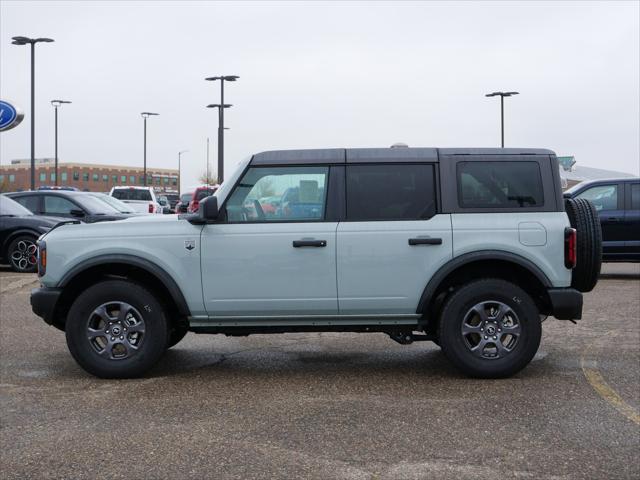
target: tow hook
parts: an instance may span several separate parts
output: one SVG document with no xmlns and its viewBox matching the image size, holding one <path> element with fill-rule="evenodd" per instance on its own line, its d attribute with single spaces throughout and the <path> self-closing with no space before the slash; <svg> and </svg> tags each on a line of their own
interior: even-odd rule
<svg viewBox="0 0 640 480">
<path fill-rule="evenodd" d="M 415 334 L 412 332 L 392 332 L 388 334 L 390 338 L 400 344 L 405 345 L 411 344 L 415 341 L 435 341 L 435 335 L 421 334 Z"/>
</svg>

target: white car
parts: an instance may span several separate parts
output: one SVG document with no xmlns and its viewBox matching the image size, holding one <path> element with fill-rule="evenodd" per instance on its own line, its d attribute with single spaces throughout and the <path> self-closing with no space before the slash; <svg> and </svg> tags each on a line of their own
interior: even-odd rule
<svg viewBox="0 0 640 480">
<path fill-rule="evenodd" d="M 163 210 L 152 187 L 126 186 L 128 187 L 113 187 L 110 192 L 109 195 L 131 206 L 136 212 L 148 214 L 162 214 Z"/>
</svg>

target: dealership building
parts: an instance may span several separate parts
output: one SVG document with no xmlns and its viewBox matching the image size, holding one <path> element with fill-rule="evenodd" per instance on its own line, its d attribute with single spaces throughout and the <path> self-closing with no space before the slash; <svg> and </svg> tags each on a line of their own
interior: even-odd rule
<svg viewBox="0 0 640 480">
<path fill-rule="evenodd" d="M 113 186 L 144 186 L 144 173 L 142 167 L 58 162 L 58 168 L 59 180 L 57 185 L 75 187 L 83 191 L 108 192 Z M 0 165 L 0 192 L 21 191 L 30 189 L 30 159 L 12 160 L 10 165 Z M 152 186 L 158 191 L 178 191 L 178 169 L 167 169 L 147 167 L 147 185 Z M 53 186 L 55 182 L 55 160 L 51 158 L 36 159 L 35 188 L 42 186 Z"/>
</svg>

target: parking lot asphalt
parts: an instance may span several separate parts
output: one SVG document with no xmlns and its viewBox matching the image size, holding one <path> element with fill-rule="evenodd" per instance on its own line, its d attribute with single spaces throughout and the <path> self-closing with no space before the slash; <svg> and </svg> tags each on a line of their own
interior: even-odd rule
<svg viewBox="0 0 640 480">
<path fill-rule="evenodd" d="M 75 364 L 67 350 L 63 332 L 46 325 L 29 310 L 29 292 L 36 284 L 36 276 L 14 274 L 0 266 L 0 477 L 4 479 L 45 478 L 152 478 L 234 479 L 275 478 L 298 479 L 469 479 L 474 478 L 591 479 L 640 478 L 640 264 L 606 264 L 596 289 L 585 296 L 584 318 L 576 325 L 549 318 L 544 324 L 542 345 L 531 366 L 507 380 L 471 380 L 451 368 L 437 346 L 423 343 L 401 346 L 382 334 L 315 334 L 258 335 L 242 338 L 190 334 L 170 351 L 146 379 L 110 381 L 90 377 Z"/>
</svg>

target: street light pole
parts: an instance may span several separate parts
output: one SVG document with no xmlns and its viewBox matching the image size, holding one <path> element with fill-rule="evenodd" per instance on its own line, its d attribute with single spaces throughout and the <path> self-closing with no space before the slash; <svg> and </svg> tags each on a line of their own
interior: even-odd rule
<svg viewBox="0 0 640 480">
<path fill-rule="evenodd" d="M 35 44 L 41 42 L 49 43 L 55 40 L 48 38 L 35 38 L 35 39 L 22 36 L 17 36 L 12 38 L 12 44 L 17 45 L 23 45 L 30 44 L 31 58 L 31 183 L 31 190 L 35 190 Z"/>
<path fill-rule="evenodd" d="M 159 115 L 158 113 L 148 112 L 142 112 L 141 115 L 144 120 L 143 150 L 144 163 L 143 172 L 143 184 L 146 188 L 147 184 L 147 118 L 152 115 L 155 116 Z"/>
<path fill-rule="evenodd" d="M 72 103 L 71 101 L 61 100 L 52 100 L 51 103 L 54 107 L 55 115 L 55 162 L 54 173 L 55 177 L 54 186 L 58 186 L 58 108 L 63 104 L 68 104 Z"/>
<path fill-rule="evenodd" d="M 232 107 L 232 104 L 211 104 L 206 106 L 209 108 L 218 108 L 218 169 L 223 168 L 224 164 L 223 155 L 223 148 L 221 148 L 224 130 L 228 128 L 223 127 L 223 115 L 224 109 Z M 222 174 L 218 170 L 217 175 L 218 184 L 222 183 L 223 179 Z"/>
<path fill-rule="evenodd" d="M 184 153 L 188 152 L 188 150 L 183 150 L 178 152 L 178 189 L 179 195 L 181 192 L 181 155 Z"/>
<path fill-rule="evenodd" d="M 512 92 L 495 92 L 484 95 L 487 97 L 491 97 L 500 96 L 501 108 L 501 148 L 504 148 L 504 97 L 508 97 L 519 94 L 519 92 L 515 92 L 511 91 Z"/>
<path fill-rule="evenodd" d="M 224 177 L 224 111 L 221 107 L 219 110 L 218 145 L 218 183 L 222 184 Z M 215 76 L 206 78 L 207 81 L 220 81 L 221 89 L 221 99 L 220 104 L 224 106 L 224 81 L 235 81 L 240 77 L 235 75 L 227 75 L 225 76 Z"/>
</svg>

